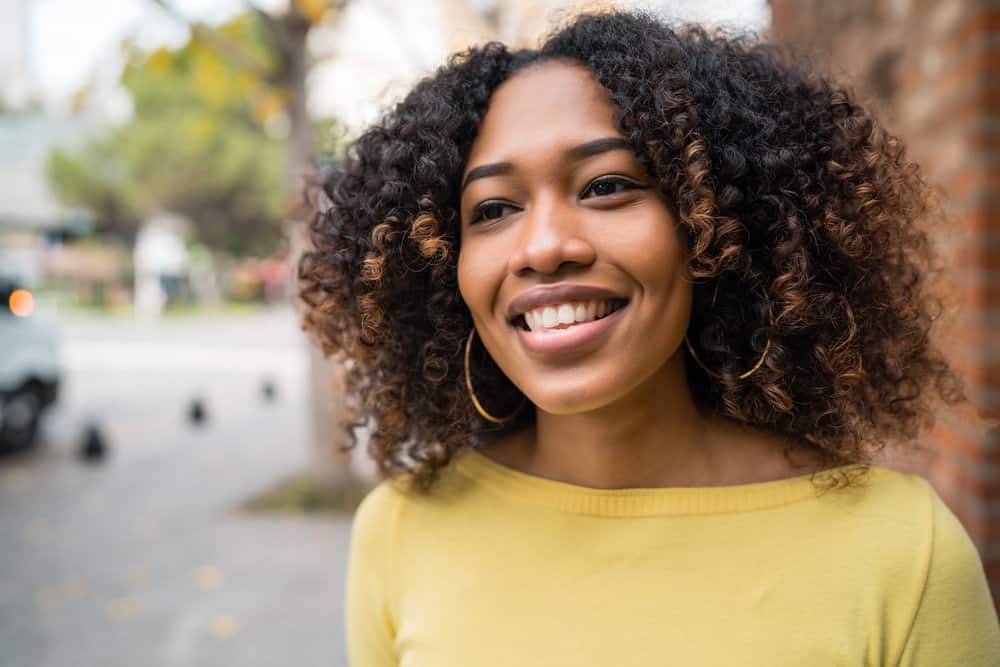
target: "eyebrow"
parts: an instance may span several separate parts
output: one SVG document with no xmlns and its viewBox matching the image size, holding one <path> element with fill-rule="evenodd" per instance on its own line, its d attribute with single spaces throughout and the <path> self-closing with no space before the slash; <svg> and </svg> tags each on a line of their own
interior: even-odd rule
<svg viewBox="0 0 1000 667">
<path fill-rule="evenodd" d="M 605 137 L 574 146 L 564 151 L 563 156 L 567 162 L 576 162 L 607 152 L 617 150 L 626 150 L 633 153 L 633 147 L 624 139 L 620 137 Z M 507 174 L 513 170 L 513 164 L 509 162 L 497 162 L 478 166 L 470 170 L 464 180 L 461 187 L 461 192 L 473 181 L 477 179 Z"/>
</svg>

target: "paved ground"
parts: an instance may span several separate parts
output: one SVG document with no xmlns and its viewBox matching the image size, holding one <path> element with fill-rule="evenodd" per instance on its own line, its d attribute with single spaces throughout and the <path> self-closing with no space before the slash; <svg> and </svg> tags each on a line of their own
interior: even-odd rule
<svg viewBox="0 0 1000 667">
<path fill-rule="evenodd" d="M 302 518 L 247 515 L 237 509 L 242 501 L 307 466 L 309 457 L 305 403 L 305 352 L 292 313 L 284 310 L 265 314 L 171 321 L 158 326 L 80 319 L 62 322 L 66 379 L 62 400 L 45 424 L 41 447 L 27 455 L 0 459 L 0 574 L 0 666 L 11 667 L 339 666 L 346 663 L 343 651 L 342 588 L 350 521 L 348 517 Z M 103 426 L 113 451 L 102 465 L 84 465 L 75 454 L 83 427 L 93 420 Z M 199 430 L 185 421 L 187 403 L 194 394 L 203 396 L 209 411 L 208 424 Z M 264 377 L 273 377 L 279 393 L 275 403 L 264 402 L 260 388 Z"/>
</svg>

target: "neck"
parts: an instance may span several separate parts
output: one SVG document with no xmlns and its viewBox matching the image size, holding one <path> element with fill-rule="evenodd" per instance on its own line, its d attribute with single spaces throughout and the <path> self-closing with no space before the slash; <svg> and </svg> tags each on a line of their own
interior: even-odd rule
<svg viewBox="0 0 1000 667">
<path fill-rule="evenodd" d="M 677 354 L 653 376 L 619 400 L 595 410 L 577 414 L 552 414 L 538 408 L 535 428 L 522 434 L 518 443 L 520 466 L 541 477 L 592 488 L 609 489 L 672 486 L 705 486 L 722 483 L 733 464 L 729 457 L 721 456 L 716 443 L 733 436 L 738 428 L 702 414 L 693 400 L 685 377 L 683 355 Z"/>
</svg>

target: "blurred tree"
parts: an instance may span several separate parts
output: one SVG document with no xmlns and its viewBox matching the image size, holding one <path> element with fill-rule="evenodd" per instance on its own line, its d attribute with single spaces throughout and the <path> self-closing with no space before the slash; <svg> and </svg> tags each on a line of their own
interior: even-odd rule
<svg viewBox="0 0 1000 667">
<path fill-rule="evenodd" d="M 248 3 L 246 15 L 253 18 L 259 40 L 247 41 L 222 29 L 186 19 L 168 0 L 150 0 L 176 19 L 187 24 L 191 30 L 192 38 L 260 89 L 273 94 L 273 100 L 280 103 L 281 117 L 287 128 L 286 144 L 287 158 L 283 193 L 286 205 L 285 213 L 294 220 L 300 211 L 301 195 L 300 180 L 313 172 L 312 123 L 308 115 L 306 79 L 312 63 L 307 48 L 307 37 L 313 27 L 325 22 L 331 22 L 340 16 L 349 0 L 290 0 L 282 11 L 271 13 Z"/>
<path fill-rule="evenodd" d="M 215 55 L 214 62 L 202 76 L 205 84 L 223 71 L 232 70 L 266 101 L 262 110 L 274 113 L 262 122 L 285 137 L 284 177 L 279 198 L 283 203 L 284 233 L 290 245 L 290 266 L 294 279 L 297 260 L 304 246 L 305 222 L 301 181 L 315 173 L 313 136 L 332 138 L 328 121 L 315 130 L 308 113 L 306 79 L 312 64 L 307 48 L 307 36 L 314 26 L 334 21 L 341 16 L 349 0 L 290 0 L 283 12 L 271 13 L 249 5 L 246 13 L 253 18 L 257 39 L 246 40 L 225 30 L 186 20 L 167 0 L 151 0 L 173 16 L 189 25 L 193 41 Z M 316 346 L 310 345 L 309 376 L 313 433 L 314 473 L 332 489 L 352 488 L 356 482 L 350 454 L 339 449 L 346 439 L 335 424 L 342 409 L 341 370 L 338 365 L 324 358 Z M 324 146 L 324 153 L 329 154 L 331 146 Z"/>
<path fill-rule="evenodd" d="M 297 203 L 297 180 L 310 169 L 313 128 L 306 111 L 304 89 L 308 63 L 304 42 L 310 25 L 323 19 L 334 4 L 324 0 L 293 2 L 284 14 L 274 16 L 254 7 L 223 25 L 211 27 L 192 22 L 190 40 L 181 48 L 142 52 L 127 44 L 128 57 L 121 81 L 132 98 L 133 114 L 131 121 L 75 152 L 54 151 L 50 156 L 46 170 L 57 194 L 68 204 L 93 209 L 100 228 L 131 236 L 138 221 L 156 209 L 170 209 L 193 219 L 196 237 L 211 248 L 239 254 L 271 253 L 289 232 L 281 224 Z M 156 2 L 177 17 L 169 4 Z"/>
<path fill-rule="evenodd" d="M 313 27 L 340 18 L 349 0 L 289 0 L 284 9 L 273 14 L 248 4 L 244 15 L 220 28 L 189 20 L 168 0 L 149 0 L 190 28 L 191 39 L 184 49 L 134 55 L 125 79 L 135 102 L 135 125 L 157 117 L 145 133 L 127 129 L 74 155 L 54 154 L 48 168 L 58 191 L 74 204 L 93 207 L 106 225 L 129 229 L 141 211 L 156 203 L 192 216 L 204 241 L 215 247 L 247 248 L 252 241 L 283 231 L 290 244 L 290 265 L 293 271 L 304 243 L 300 179 L 314 172 L 314 136 L 333 136 L 318 129 L 308 117 L 306 79 L 312 63 L 307 50 L 307 38 Z M 350 454 L 339 451 L 345 435 L 335 425 L 340 408 L 342 369 L 310 345 L 310 379 L 316 473 L 332 488 L 349 488 L 355 483 Z M 486 38 L 523 39 L 524 26 L 541 16 L 537 4 L 514 0 L 447 0 L 444 4 L 453 34 L 467 34 L 478 21 Z M 374 0 L 369 4 L 391 23 L 401 43 L 412 47 L 415 37 L 389 2 Z M 238 210 L 247 214 L 238 225 L 232 217 Z M 186 79 L 180 86 L 166 83 L 171 77 Z M 327 156 L 338 147 L 326 146 L 320 152 Z M 212 229 L 229 230 L 219 238 Z M 267 229 L 267 235 L 257 237 L 258 229 Z M 136 178 L 152 178 L 153 186 Z M 281 231 L 277 219 L 289 223 Z M 171 183 L 188 188 L 174 190 Z"/>
</svg>

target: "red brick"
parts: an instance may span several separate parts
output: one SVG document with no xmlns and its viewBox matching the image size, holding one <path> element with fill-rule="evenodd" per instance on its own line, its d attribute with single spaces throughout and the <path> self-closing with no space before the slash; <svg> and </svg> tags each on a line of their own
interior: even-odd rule
<svg viewBox="0 0 1000 667">
<path fill-rule="evenodd" d="M 965 308 L 987 308 L 1000 307 L 1000 277 L 996 281 L 980 279 L 984 281 L 980 284 L 963 284 L 958 287 L 957 294 Z M 981 274 L 970 269 L 969 273 Z"/>
<path fill-rule="evenodd" d="M 985 241 L 989 247 L 984 247 L 983 252 L 995 253 L 1000 252 L 1000 240 L 992 241 L 983 237 L 1000 232 L 1000 199 L 994 203 L 987 201 L 971 201 L 967 206 L 960 206 L 961 210 L 947 214 L 948 228 L 940 230 L 939 237 L 945 240 L 956 235 L 960 235 L 964 238 L 963 242 L 967 245 L 976 244 L 983 247 Z M 955 196 L 948 203 L 948 209 L 954 209 L 959 208 L 961 200 Z"/>
<path fill-rule="evenodd" d="M 993 152 L 1000 151 L 1000 129 L 988 129 L 984 128 L 973 131 L 967 139 L 969 150 L 975 153 L 982 152 Z"/>
<path fill-rule="evenodd" d="M 977 78 L 987 73 L 1000 71 L 1000 47 L 972 50 L 953 58 L 936 74 L 924 74 L 915 64 L 908 69 L 907 77 L 901 86 L 905 87 L 907 95 L 917 99 L 916 108 L 920 108 L 924 102 L 929 107 L 945 108 L 966 97 L 977 92 Z M 900 111 L 905 114 L 915 107 L 911 106 Z M 942 49 L 935 49 L 934 53 L 948 53 Z"/>
<path fill-rule="evenodd" d="M 981 498 L 977 497 L 975 492 L 970 493 L 962 486 L 961 477 L 955 478 L 953 471 L 943 469 L 939 470 L 935 469 L 931 474 L 931 478 L 936 491 L 945 503 L 953 512 L 978 545 L 983 545 L 996 539 L 989 534 L 997 522 L 990 519 L 990 512 Z"/>
<path fill-rule="evenodd" d="M 970 365 L 964 365 L 960 362 L 956 362 L 952 365 L 963 377 L 970 384 L 980 386 L 988 386 L 1000 388 L 1000 364 L 994 364 L 974 366 Z"/>
<path fill-rule="evenodd" d="M 781 38 L 786 34 L 791 24 L 792 9 L 786 0 L 770 0 L 771 18 L 771 31 L 777 37 Z"/>
<path fill-rule="evenodd" d="M 964 244 L 956 250 L 953 262 L 955 266 L 968 266 L 992 270 L 1000 270 L 1000 249 L 990 250 L 982 247 L 968 244 Z"/>
<path fill-rule="evenodd" d="M 989 579 L 996 581 L 1000 581 L 1000 558 L 984 561 L 984 568 Z"/>
<path fill-rule="evenodd" d="M 963 20 L 957 30 L 955 30 L 953 39 L 948 40 L 948 48 L 954 48 L 959 47 L 981 33 L 993 33 L 1000 32 L 1000 10 L 988 10 L 980 13 L 972 15 Z"/>
<path fill-rule="evenodd" d="M 908 118 L 906 123 L 912 135 L 937 136 L 965 125 L 974 119 L 982 117 L 1000 108 L 1000 86 L 994 85 L 986 87 L 975 85 L 975 75 L 987 71 L 983 66 L 988 62 L 994 72 L 1000 72 L 1000 48 L 989 54 L 979 56 L 968 63 L 968 72 L 961 71 L 955 74 L 952 79 L 938 82 L 941 86 L 940 97 L 936 93 L 932 111 L 914 118 Z"/>
<path fill-rule="evenodd" d="M 951 223 L 950 228 L 941 232 L 944 234 L 954 234 L 964 231 L 975 232 L 977 240 L 988 240 L 984 237 L 1000 232 L 1000 192 L 988 192 L 975 192 L 963 197 L 949 196 L 942 201 L 943 213 Z M 963 229 L 962 224 L 968 225 Z"/>
<path fill-rule="evenodd" d="M 941 182 L 941 184 L 949 198 L 959 198 L 977 191 L 994 191 L 1000 183 L 1000 163 L 994 164 L 977 164 L 973 163 L 961 169 L 955 175 Z"/>
<path fill-rule="evenodd" d="M 943 424 L 936 424 L 931 430 L 929 437 L 938 448 L 946 447 L 951 451 L 966 457 L 972 462 L 983 455 L 981 444 L 978 440 L 967 435 L 958 433 L 955 429 Z"/>
</svg>

